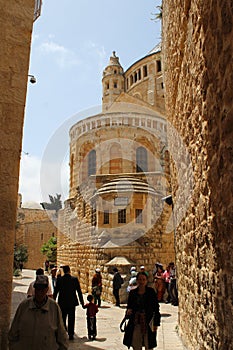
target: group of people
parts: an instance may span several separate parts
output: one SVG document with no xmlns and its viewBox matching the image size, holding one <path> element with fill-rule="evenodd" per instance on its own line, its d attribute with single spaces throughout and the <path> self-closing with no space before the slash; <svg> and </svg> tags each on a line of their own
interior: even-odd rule
<svg viewBox="0 0 233 350">
<path fill-rule="evenodd" d="M 130 269 L 130 277 L 127 289 L 127 292 L 130 292 L 130 290 L 135 289 L 137 286 L 137 281 L 136 277 L 138 272 L 137 271 L 135 266 L 132 266 Z M 145 272 L 147 276 L 148 277 L 149 277 L 149 273 L 146 271 L 145 266 L 141 265 L 143 266 L 140 266 L 140 268 L 139 272 Z"/>
<path fill-rule="evenodd" d="M 160 316 L 158 299 L 154 288 L 148 286 L 148 281 L 149 273 L 146 271 L 144 266 L 141 266 L 139 272 L 136 271 L 136 267 L 132 266 L 130 271 L 131 275 L 128 291 L 129 292 L 127 305 L 126 316 L 125 316 L 129 321 L 125 333 L 123 343 L 125 345 L 129 348 L 132 346 L 134 350 L 141 350 L 144 345 L 146 350 L 152 349 L 157 346 L 157 328 L 160 324 Z M 93 295 L 99 306 L 101 302 L 100 297 L 102 289 L 102 281 L 100 269 L 96 269 L 96 273 L 93 277 L 92 282 Z M 117 268 L 113 268 L 113 292 L 116 302 L 116 306 L 120 306 L 119 291 L 124 281 Z"/>
<path fill-rule="evenodd" d="M 86 310 L 88 339 L 94 340 L 97 334 L 96 319 L 96 315 L 101 304 L 102 281 L 101 270 L 97 268 L 92 279 L 92 294 L 87 295 L 87 303 L 84 302 L 82 293 L 78 278 L 71 275 L 70 267 L 65 265 L 57 271 L 53 285 L 53 292 L 49 281 L 48 276 L 44 274 L 44 270 L 40 268 L 36 270 L 36 280 L 30 284 L 27 293 L 27 298 L 19 305 L 11 325 L 9 333 L 9 350 L 19 350 L 24 349 L 43 350 L 47 349 L 54 350 L 68 350 L 68 340 L 74 339 L 75 314 L 76 306 L 80 304 Z M 156 345 L 156 340 L 157 328 L 160 324 L 159 303 L 167 286 L 168 294 L 173 304 L 174 295 L 176 298 L 174 302 L 178 303 L 178 296 L 172 282 L 175 277 L 175 268 L 174 263 L 170 263 L 165 271 L 160 263 L 156 263 L 153 275 L 155 279 L 155 288 L 148 286 L 148 281 L 149 273 L 145 271 L 145 267 L 141 266 L 138 273 L 135 266 L 130 269 L 130 279 L 128 289 L 128 300 L 127 304 L 126 317 L 129 321 L 125 333 L 123 342 L 129 349 L 131 345 L 134 350 L 141 350 L 143 345 L 148 349 L 153 349 Z M 119 291 L 124 281 L 116 267 L 113 270 L 113 294 L 115 298 L 116 306 L 120 306 L 120 302 Z M 163 285 L 163 293 L 161 290 L 159 285 Z"/>
<path fill-rule="evenodd" d="M 172 305 L 177 306 L 178 304 L 178 292 L 177 288 L 176 269 L 174 262 L 170 262 L 164 271 L 163 266 L 160 262 L 155 264 L 155 269 L 153 272 L 155 288 L 157 292 L 157 297 L 159 302 L 161 302 L 165 301 L 166 303 L 170 303 L 170 301 Z M 165 292 L 167 292 L 166 295 L 167 295 L 166 300 L 164 300 Z"/>
<path fill-rule="evenodd" d="M 86 308 L 88 338 L 93 341 L 97 336 L 96 315 L 101 304 L 102 281 L 101 270 L 97 268 L 92 279 L 92 294 L 87 295 L 87 303 L 84 303 L 82 292 L 78 278 L 71 275 L 70 267 L 67 264 L 57 269 L 56 266 L 50 271 L 52 279 L 52 287 L 49 281 L 48 276 L 44 274 L 44 269 L 40 268 L 36 269 L 36 280 L 30 283 L 27 292 L 27 298 L 19 305 L 11 325 L 8 338 L 10 350 L 20 350 L 25 349 L 42 350 L 46 349 L 55 350 L 55 349 L 64 350 L 68 349 L 68 340 L 74 340 L 75 312 L 76 308 L 80 303 L 85 310 Z M 113 293 L 115 297 L 117 306 L 120 306 L 119 290 L 123 280 L 117 268 L 113 268 Z M 38 333 L 38 326 L 40 330 Z"/>
<path fill-rule="evenodd" d="M 44 274 L 44 270 L 40 268 L 36 270 L 36 280 L 29 285 L 27 293 L 27 298 L 20 303 L 17 309 L 8 334 L 9 344 L 9 350 L 20 350 L 24 349 L 43 350 L 47 349 L 54 350 L 68 350 L 68 340 L 74 340 L 75 312 L 75 308 L 80 303 L 85 310 L 86 308 L 88 335 L 89 339 L 94 340 L 96 336 L 96 314 L 98 311 L 98 306 L 93 303 L 93 295 L 88 295 L 86 304 L 84 302 L 82 293 L 78 278 L 71 275 L 70 267 L 66 265 L 62 267 L 63 274 L 56 278 L 56 282 L 53 292 L 47 275 Z"/>
<path fill-rule="evenodd" d="M 98 268 L 96 268 L 95 273 L 92 279 L 92 294 L 94 298 L 94 303 L 98 305 L 99 308 L 101 305 L 102 282 L 101 270 Z M 120 297 L 119 292 L 120 294 L 120 289 L 124 281 L 120 273 L 116 267 L 114 267 L 113 270 L 113 295 L 115 299 L 115 304 L 116 306 L 120 306 Z"/>
</svg>

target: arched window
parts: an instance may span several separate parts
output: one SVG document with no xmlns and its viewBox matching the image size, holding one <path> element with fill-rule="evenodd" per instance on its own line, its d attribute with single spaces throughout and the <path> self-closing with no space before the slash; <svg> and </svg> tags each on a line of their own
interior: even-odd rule
<svg viewBox="0 0 233 350">
<path fill-rule="evenodd" d="M 96 173 L 96 152 L 97 151 L 93 150 L 88 154 L 88 176 L 91 175 L 97 174 Z"/>
<path fill-rule="evenodd" d="M 143 147 L 138 147 L 136 151 L 136 172 L 144 172 L 148 171 L 148 167 L 147 150 Z"/>
</svg>

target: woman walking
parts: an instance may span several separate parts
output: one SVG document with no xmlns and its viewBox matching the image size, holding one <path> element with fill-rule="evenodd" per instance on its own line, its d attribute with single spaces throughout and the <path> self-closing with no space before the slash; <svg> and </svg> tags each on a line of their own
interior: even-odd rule
<svg viewBox="0 0 233 350">
<path fill-rule="evenodd" d="M 137 283 L 138 285 L 136 289 L 130 291 L 129 294 L 126 315 L 130 318 L 129 323 L 129 329 L 131 329 L 131 334 L 127 336 L 127 343 L 128 344 L 124 343 L 129 349 L 131 345 L 134 350 L 142 350 L 142 347 L 145 346 L 145 350 L 151 350 L 157 346 L 156 335 L 157 337 L 157 328 L 160 324 L 160 317 L 159 306 L 156 294 L 154 289 L 147 286 L 148 280 L 148 275 L 144 272 L 139 272 L 137 275 Z"/>
</svg>

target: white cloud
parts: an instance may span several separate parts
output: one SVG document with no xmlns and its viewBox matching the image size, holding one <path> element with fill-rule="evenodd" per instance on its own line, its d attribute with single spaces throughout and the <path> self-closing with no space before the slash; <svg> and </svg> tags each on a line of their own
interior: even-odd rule
<svg viewBox="0 0 233 350">
<path fill-rule="evenodd" d="M 80 65 L 81 63 L 80 59 L 77 56 L 72 50 L 68 49 L 63 46 L 58 44 L 51 40 L 49 41 L 44 42 L 39 46 L 38 50 L 43 54 L 48 55 L 53 55 L 56 62 L 59 66 L 60 68 L 64 68 L 68 66 Z"/>
</svg>

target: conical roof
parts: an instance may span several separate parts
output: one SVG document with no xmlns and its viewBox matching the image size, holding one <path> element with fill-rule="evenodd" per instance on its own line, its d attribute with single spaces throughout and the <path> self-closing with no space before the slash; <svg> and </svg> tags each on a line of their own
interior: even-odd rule
<svg viewBox="0 0 233 350">
<path fill-rule="evenodd" d="M 149 51 L 147 55 L 150 55 L 156 53 L 161 52 L 161 42 L 157 44 L 153 49 Z"/>
</svg>

